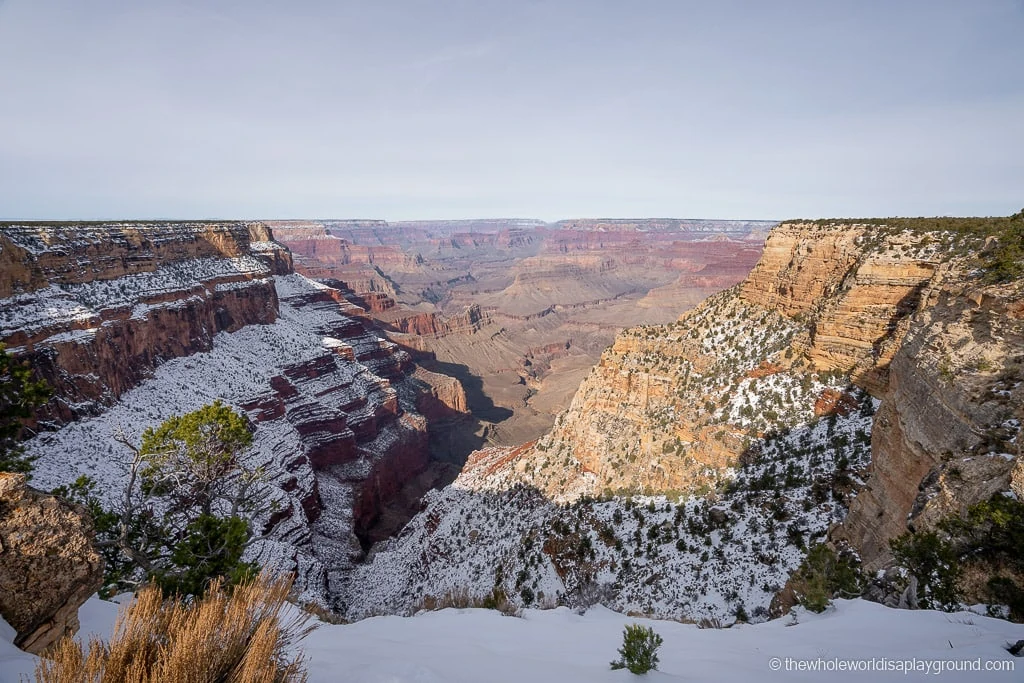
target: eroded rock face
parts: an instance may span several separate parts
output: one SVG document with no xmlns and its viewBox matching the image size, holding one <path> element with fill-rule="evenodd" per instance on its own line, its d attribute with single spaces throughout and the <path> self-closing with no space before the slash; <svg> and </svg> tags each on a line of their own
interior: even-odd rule
<svg viewBox="0 0 1024 683">
<path fill-rule="evenodd" d="M 276 243 L 265 225 L 240 223 L 174 223 L 168 224 L 0 225 L 0 258 L 6 263 L 0 274 L 0 338 L 14 354 L 25 358 L 54 389 L 55 398 L 39 413 L 41 418 L 65 422 L 97 412 L 150 375 L 154 368 L 165 360 L 210 349 L 218 332 L 233 332 L 247 325 L 273 323 L 277 315 L 277 296 L 271 276 L 274 272 L 291 269 L 286 249 Z"/>
<path fill-rule="evenodd" d="M 282 244 L 276 241 L 269 227 L 263 223 L 249 223 L 249 247 L 253 254 L 267 265 L 275 275 L 286 275 L 294 272 L 293 256 L 290 250 Z"/>
<path fill-rule="evenodd" d="M 78 629 L 78 609 L 102 584 L 104 563 L 94 548 L 92 522 L 84 510 L 27 487 L 23 475 L 0 473 L 0 614 L 18 632 L 14 644 L 28 652 L 39 653 L 65 635 L 73 635 Z"/>
<path fill-rule="evenodd" d="M 137 225 L 0 226 L 0 258 L 13 258 L 19 266 L 4 274 L 8 296 L 0 299 L 0 338 L 54 387 L 55 397 L 39 416 L 46 424 L 25 446 L 38 460 L 35 475 L 41 486 L 54 487 L 85 473 L 97 480 L 100 494 L 113 503 L 122 484 L 124 452 L 110 434 L 122 428 L 136 437 L 147 427 L 221 399 L 246 414 L 254 428 L 254 445 L 246 455 L 250 465 L 266 472 L 271 509 L 255 522 L 264 536 L 249 549 L 260 566 L 292 572 L 308 600 L 329 601 L 328 575 L 359 561 L 368 538 L 374 537 L 384 506 L 429 466 L 428 421 L 416 411 L 420 407 L 438 419 L 457 418 L 465 408 L 465 395 L 456 379 L 418 370 L 407 352 L 388 339 L 351 300 L 354 292 L 314 282 L 292 272 L 291 253 L 260 223 L 170 223 Z"/>
<path fill-rule="evenodd" d="M 807 372 L 839 371 L 882 401 L 873 432 L 874 471 L 868 489 L 857 498 L 843 537 L 864 552 L 867 564 L 886 562 L 888 540 L 911 524 L 927 526 L 996 492 L 1011 490 L 1011 473 L 1019 456 L 1014 436 L 1019 428 L 1021 342 L 1020 284 L 983 288 L 963 257 L 936 247 L 936 238 L 922 232 L 880 230 L 856 225 L 784 224 L 770 234 L 762 259 L 739 288 L 711 298 L 673 325 L 634 328 L 621 333 L 580 387 L 570 407 L 547 436 L 478 479 L 481 488 L 520 480 L 560 500 L 611 490 L 699 491 L 741 463 L 766 428 L 792 428 L 827 415 L 855 410 L 857 402 L 839 387 L 816 386 Z M 765 424 L 757 416 L 779 413 Z"/>
<path fill-rule="evenodd" d="M 880 395 L 886 387 L 885 372 L 909 325 L 911 316 L 921 308 L 925 291 L 941 279 L 939 255 L 920 245 L 920 237 L 913 235 L 892 235 L 881 245 L 872 244 L 870 234 L 864 226 L 826 226 L 811 224 L 784 224 L 770 234 L 761 260 L 743 284 L 741 291 L 745 300 L 809 322 L 806 355 L 816 368 L 852 373 L 855 379 L 875 395 Z"/>
<path fill-rule="evenodd" d="M 866 568 L 872 570 L 884 566 L 891 556 L 887 542 L 909 529 L 931 530 L 945 517 L 964 514 L 968 507 L 1001 492 L 1014 490 L 1020 496 L 1020 425 L 1024 418 L 1024 322 L 1018 308 L 1022 299 L 1021 284 L 984 287 L 954 279 L 933 294 L 934 304 L 920 313 L 890 367 L 888 388 L 875 421 L 872 436 L 873 464 L 868 486 L 858 495 L 844 524 L 833 532 L 836 539 L 847 539 L 859 549 Z"/>
<path fill-rule="evenodd" d="M 547 435 L 484 471 L 475 471 L 472 457 L 463 476 L 483 489 L 504 487 L 514 480 L 530 484 L 558 502 L 613 491 L 693 492 L 712 489 L 723 483 L 728 469 L 737 465 L 750 439 L 759 436 L 755 425 L 730 404 L 740 384 L 745 393 L 757 394 L 756 383 L 775 383 L 791 362 L 781 354 L 800 327 L 778 314 L 744 303 L 735 289 L 716 295 L 672 325 L 635 328 L 622 332 L 582 383 L 571 404 Z M 803 412 L 812 418 L 818 388 L 809 382 L 806 391 L 788 373 L 782 381 L 807 395 Z M 727 336 L 744 340 L 736 345 L 724 341 Z M 769 362 L 769 358 L 786 363 L 787 367 Z"/>
</svg>

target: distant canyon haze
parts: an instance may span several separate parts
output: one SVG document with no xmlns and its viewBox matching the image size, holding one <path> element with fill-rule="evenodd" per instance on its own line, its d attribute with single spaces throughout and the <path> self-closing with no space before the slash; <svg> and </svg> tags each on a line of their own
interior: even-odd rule
<svg viewBox="0 0 1024 683">
<path fill-rule="evenodd" d="M 667 219 L 577 219 L 549 223 L 525 218 L 447 221 L 303 220 L 267 221 L 277 239 L 292 251 L 296 271 L 313 278 L 344 284 L 393 341 L 408 349 L 422 366 L 460 379 L 466 391 L 468 408 L 476 420 L 475 434 L 454 430 L 433 447 L 456 462 L 479 445 L 517 445 L 537 438 L 551 427 L 556 415 L 567 407 L 577 387 L 621 329 L 635 325 L 670 323 L 709 295 L 740 282 L 759 259 L 765 237 L 776 222 Z"/>
</svg>

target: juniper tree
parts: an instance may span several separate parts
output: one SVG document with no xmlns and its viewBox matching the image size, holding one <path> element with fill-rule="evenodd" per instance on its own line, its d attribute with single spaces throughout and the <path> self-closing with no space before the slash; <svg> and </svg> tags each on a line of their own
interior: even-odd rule
<svg viewBox="0 0 1024 683">
<path fill-rule="evenodd" d="M 225 577 L 230 585 L 252 574 L 256 567 L 241 560 L 244 552 L 253 539 L 253 520 L 270 508 L 263 471 L 245 466 L 240 457 L 253 441 L 247 419 L 219 401 L 185 415 L 171 417 L 156 428 L 146 428 L 138 444 L 120 429 L 114 438 L 129 450 L 128 475 L 119 500 L 112 511 L 103 508 L 94 492 L 94 483 L 84 477 L 58 492 L 89 507 L 95 519 L 100 546 L 108 560 L 108 583 L 111 588 L 130 586 L 144 580 L 153 580 L 168 593 L 199 596 L 213 577 Z"/>
<path fill-rule="evenodd" d="M 23 473 L 27 474 L 31 472 L 34 457 L 26 455 L 19 441 L 25 420 L 31 417 L 34 409 L 43 404 L 50 397 L 50 390 L 45 382 L 33 380 L 27 363 L 19 362 L 7 352 L 4 345 L 0 343 L 0 471 Z"/>
</svg>

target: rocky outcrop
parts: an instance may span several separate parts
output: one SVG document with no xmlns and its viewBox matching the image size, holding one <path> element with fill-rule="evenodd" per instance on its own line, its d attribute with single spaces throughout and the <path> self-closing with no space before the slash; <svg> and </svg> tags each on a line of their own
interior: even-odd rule
<svg viewBox="0 0 1024 683">
<path fill-rule="evenodd" d="M 465 391 L 461 383 L 455 378 L 418 367 L 412 376 L 424 384 L 424 388 L 417 398 L 417 411 L 423 415 L 432 422 L 466 415 L 468 411 Z"/>
<path fill-rule="evenodd" d="M 435 313 L 416 313 L 399 309 L 390 314 L 374 316 L 376 320 L 383 324 L 385 329 L 403 334 L 437 339 L 453 334 L 472 334 L 489 322 L 488 317 L 481 309 L 479 305 L 471 305 L 462 313 L 445 316 Z"/>
<path fill-rule="evenodd" d="M 94 548 L 92 523 L 84 509 L 69 505 L 54 497 L 26 487 L 24 475 L 0 473 L 0 615 L 18 632 L 14 644 L 24 650 L 37 654 L 64 636 L 73 634 L 79 629 L 78 608 L 102 585 L 104 563 Z"/>
<path fill-rule="evenodd" d="M 286 275 L 294 272 L 293 258 L 292 254 L 288 248 L 275 240 L 274 236 L 269 227 L 264 223 L 250 223 L 249 228 L 249 247 L 253 254 L 267 265 L 274 275 Z"/>
<path fill-rule="evenodd" d="M 302 260 L 316 263 L 322 266 L 345 266 L 357 264 L 382 266 L 390 270 L 406 270 L 417 271 L 422 268 L 423 260 L 417 256 L 404 254 L 401 249 L 388 245 L 372 246 L 354 243 L 350 240 L 335 236 L 327 226 L 320 225 L 294 228 L 281 226 L 277 228 L 275 233 L 278 240 L 285 244 L 294 255 Z"/>
<path fill-rule="evenodd" d="M 868 225 L 783 224 L 769 235 L 762 258 L 740 289 L 745 300 L 808 323 L 807 356 L 815 368 L 852 374 L 856 380 L 878 396 L 885 390 L 885 372 L 907 329 L 911 317 L 920 307 L 924 290 L 941 279 L 940 255 L 918 234 L 893 234 L 881 244 L 874 244 Z"/>
<path fill-rule="evenodd" d="M 277 295 L 271 277 L 274 272 L 286 272 L 291 265 L 285 249 L 275 242 L 264 225 L 239 223 L 0 225 L 0 258 L 9 261 L 0 278 L 0 338 L 14 354 L 26 358 L 54 390 L 55 398 L 40 413 L 41 418 L 65 422 L 100 410 L 147 377 L 162 361 L 210 349 L 217 333 L 235 331 L 247 325 L 273 323 L 277 314 Z"/>
<path fill-rule="evenodd" d="M 163 264 L 203 258 L 238 258 L 249 254 L 249 225 L 244 223 L 178 223 L 135 222 L 115 223 L 3 224 L 0 228 L 0 250 L 3 266 L 0 270 L 0 299 L 52 286 L 67 286 L 115 279 L 130 275 L 155 272 Z"/>
<path fill-rule="evenodd" d="M 910 529 L 931 530 L 945 517 L 963 515 L 968 507 L 1002 491 L 1020 491 L 1020 426 L 1024 419 L 1024 293 L 1020 284 L 984 287 L 969 279 L 954 278 L 928 294 L 928 304 L 914 320 L 905 341 L 892 358 L 888 384 L 872 432 L 872 472 L 866 488 L 857 497 L 846 520 L 832 535 L 857 547 L 867 570 L 884 567 L 891 557 L 887 541 Z"/>
</svg>

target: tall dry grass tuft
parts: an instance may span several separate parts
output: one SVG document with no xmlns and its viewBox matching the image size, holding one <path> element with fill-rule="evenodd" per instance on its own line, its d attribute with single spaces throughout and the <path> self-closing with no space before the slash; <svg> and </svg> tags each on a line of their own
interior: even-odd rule
<svg viewBox="0 0 1024 683">
<path fill-rule="evenodd" d="M 306 626 L 312 615 L 291 609 L 281 614 L 291 587 L 291 578 L 275 579 L 262 575 L 252 581 L 236 586 L 229 593 L 219 580 L 213 583 L 203 598 L 188 602 L 178 599 L 163 600 L 159 588 L 149 586 L 140 591 L 134 600 L 119 616 L 109 644 L 93 637 L 86 648 L 70 638 L 64 638 L 46 653 L 34 672 L 36 683 L 291 683 L 306 681 L 306 673 L 301 655 L 289 656 L 290 650 L 315 627 Z"/>
</svg>

